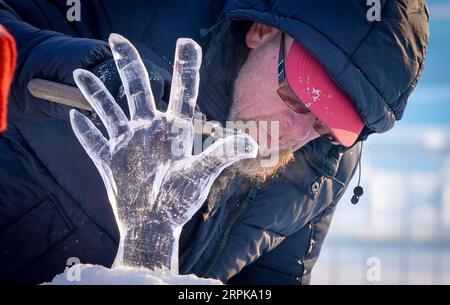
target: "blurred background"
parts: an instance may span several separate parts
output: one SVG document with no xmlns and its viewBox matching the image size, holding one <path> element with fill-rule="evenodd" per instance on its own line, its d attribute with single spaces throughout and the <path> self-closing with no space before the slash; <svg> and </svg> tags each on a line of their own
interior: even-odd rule
<svg viewBox="0 0 450 305">
<path fill-rule="evenodd" d="M 320 257 L 312 274 L 312 284 L 450 284 L 450 0 L 429 0 L 430 16 L 430 39 L 424 73 L 415 91 L 411 96 L 403 120 L 397 123 L 396 127 L 385 135 L 372 135 L 364 145 L 362 160 L 362 173 L 361 184 L 366 192 L 355 207 L 350 202 L 353 188 L 357 185 L 358 178 L 356 173 L 345 195 L 339 204 Z"/>
</svg>

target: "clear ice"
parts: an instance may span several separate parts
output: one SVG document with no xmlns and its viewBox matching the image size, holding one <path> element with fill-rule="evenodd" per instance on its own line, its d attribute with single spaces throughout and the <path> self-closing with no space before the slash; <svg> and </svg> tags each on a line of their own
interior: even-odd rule
<svg viewBox="0 0 450 305">
<path fill-rule="evenodd" d="M 242 159 L 256 157 L 258 148 L 254 140 L 246 134 L 235 134 L 217 139 L 213 144 L 197 155 L 192 154 L 194 134 L 193 119 L 199 84 L 199 72 L 202 56 L 201 47 L 192 40 L 182 38 L 177 41 L 170 100 L 167 112 L 161 112 L 156 108 L 147 71 L 137 51 L 129 41 L 117 34 L 111 34 L 109 42 L 127 97 L 130 114 L 129 120 L 101 81 L 87 70 L 74 70 L 74 78 L 76 83 L 102 121 L 109 137 L 104 137 L 94 124 L 86 117 L 76 110 L 70 110 L 70 119 L 74 133 L 96 166 L 106 187 L 111 205 L 119 228 L 121 239 L 114 266 L 127 266 L 168 269 L 174 274 L 178 274 L 178 242 L 182 227 L 200 208 L 207 197 L 212 184 L 223 169 Z"/>
</svg>

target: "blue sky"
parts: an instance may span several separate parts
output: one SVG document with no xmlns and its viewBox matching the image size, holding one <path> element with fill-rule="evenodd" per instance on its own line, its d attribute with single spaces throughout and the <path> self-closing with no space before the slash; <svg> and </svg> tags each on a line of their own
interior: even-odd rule
<svg viewBox="0 0 450 305">
<path fill-rule="evenodd" d="M 428 53 L 423 74 L 415 91 L 411 96 L 403 119 L 399 125 L 419 124 L 442 125 L 450 125 L 450 0 L 434 0 L 432 1 L 427 1 L 430 9 L 430 40 L 428 48 Z"/>
</svg>

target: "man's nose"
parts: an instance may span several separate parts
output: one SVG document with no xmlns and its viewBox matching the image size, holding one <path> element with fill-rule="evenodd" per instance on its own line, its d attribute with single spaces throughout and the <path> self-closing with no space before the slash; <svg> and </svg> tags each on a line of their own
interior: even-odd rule
<svg viewBox="0 0 450 305">
<path fill-rule="evenodd" d="M 315 116 L 311 113 L 302 114 L 294 113 L 290 116 L 288 124 L 292 135 L 296 140 L 300 141 L 304 141 L 308 138 L 312 136 L 313 133 L 318 133 L 314 129 L 314 124 L 317 120 Z M 314 138 L 316 137 L 311 137 Z"/>
</svg>

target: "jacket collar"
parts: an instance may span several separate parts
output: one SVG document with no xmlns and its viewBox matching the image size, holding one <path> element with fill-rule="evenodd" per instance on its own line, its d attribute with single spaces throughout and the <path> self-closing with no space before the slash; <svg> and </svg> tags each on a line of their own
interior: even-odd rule
<svg viewBox="0 0 450 305">
<path fill-rule="evenodd" d="M 325 176 L 331 177 L 335 176 L 338 169 L 339 162 L 345 151 L 350 149 L 342 146 L 333 145 L 326 140 L 327 139 L 319 138 L 309 143 L 295 154 L 296 158 L 299 157 L 305 158 L 306 162 L 318 171 Z"/>
</svg>

